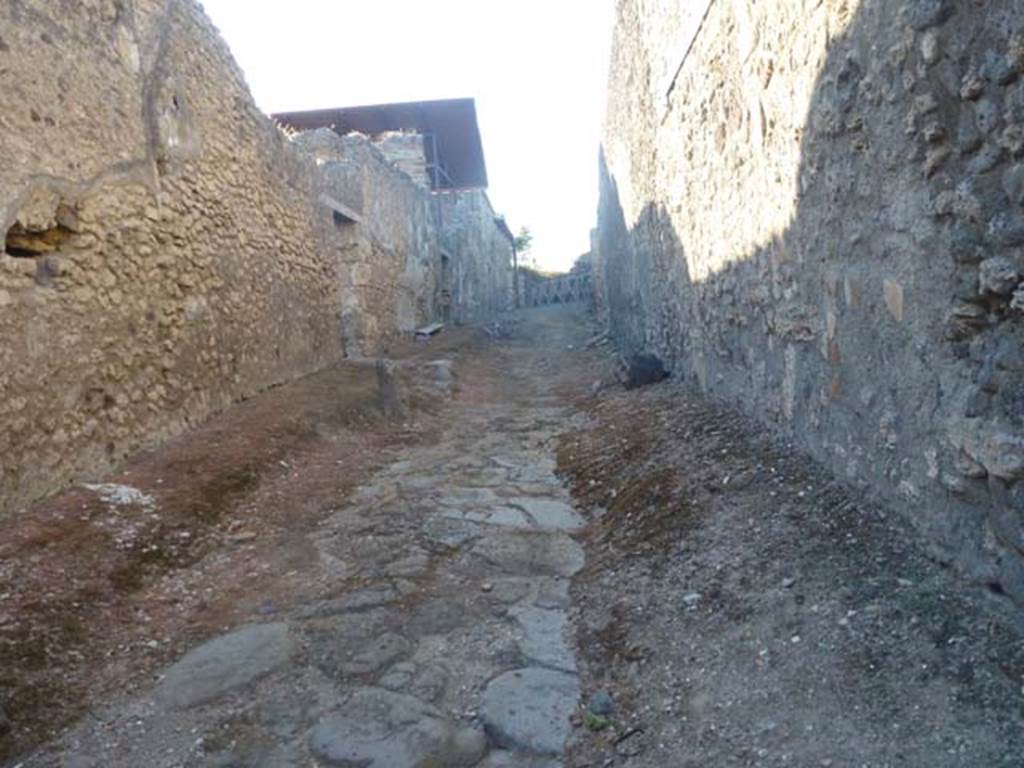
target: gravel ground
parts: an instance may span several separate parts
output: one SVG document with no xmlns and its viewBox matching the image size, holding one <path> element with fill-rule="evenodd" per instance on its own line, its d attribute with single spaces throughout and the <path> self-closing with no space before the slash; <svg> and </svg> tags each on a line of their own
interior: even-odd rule
<svg viewBox="0 0 1024 768">
<path fill-rule="evenodd" d="M 967 586 L 929 556 L 904 520 L 850 492 L 789 446 L 775 442 L 746 417 L 686 393 L 671 381 L 628 392 L 613 387 L 586 402 L 590 425 L 563 437 L 559 465 L 594 522 L 586 536 L 587 566 L 576 579 L 573 592 L 584 689 L 597 702 L 581 727 L 587 734 L 572 752 L 572 766 L 693 766 L 908 767 L 1024 766 L 1024 649 L 1011 606 L 1002 598 Z"/>
</svg>

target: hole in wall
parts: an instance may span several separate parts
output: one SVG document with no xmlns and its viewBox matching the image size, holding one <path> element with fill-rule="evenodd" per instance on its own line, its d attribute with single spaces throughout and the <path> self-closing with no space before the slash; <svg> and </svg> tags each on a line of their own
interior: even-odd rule
<svg viewBox="0 0 1024 768">
<path fill-rule="evenodd" d="M 48 226 L 26 226 L 17 221 L 9 227 L 6 233 L 4 250 L 7 255 L 17 258 L 35 258 L 56 252 L 75 235 L 74 228 L 77 228 L 77 213 L 72 207 L 61 203 L 53 215 L 55 220 Z"/>
<path fill-rule="evenodd" d="M 336 210 L 332 210 L 332 215 L 333 221 L 336 227 L 341 228 L 347 227 L 355 223 L 355 221 Z"/>
<path fill-rule="evenodd" d="M 989 591 L 994 594 L 1000 596 L 1006 596 L 1006 592 L 1001 583 L 997 581 L 991 581 L 986 584 Z"/>
<path fill-rule="evenodd" d="M 5 241 L 5 252 L 9 255 L 16 258 L 35 258 L 58 250 L 61 244 L 67 240 L 72 233 L 60 225 L 41 231 L 28 230 L 16 223 L 7 230 Z"/>
</svg>

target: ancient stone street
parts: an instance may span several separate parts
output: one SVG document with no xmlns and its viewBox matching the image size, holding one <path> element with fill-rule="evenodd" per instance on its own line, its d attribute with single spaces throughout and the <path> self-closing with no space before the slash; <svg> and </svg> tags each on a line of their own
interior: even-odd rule
<svg viewBox="0 0 1024 768">
<path fill-rule="evenodd" d="M 1024 0 L 634 0 L 243 3 L 235 0 L 3 0 L 0 15 L 0 768 L 1023 768 L 1024 754 Z"/>
<path fill-rule="evenodd" d="M 158 674 L 155 686 L 141 696 L 110 704 L 45 752 L 24 762 L 22 767 L 74 766 L 303 766 L 311 764 L 403 768 L 430 766 L 559 766 L 581 694 L 568 611 L 570 579 L 584 564 L 583 548 L 572 536 L 584 525 L 556 471 L 557 436 L 579 419 L 571 405 L 551 390 L 547 366 L 587 331 L 580 323 L 547 321 L 528 328 L 529 339 L 494 347 L 485 366 L 473 365 L 464 386 L 473 396 L 458 398 L 446 416 L 447 427 L 437 442 L 401 451 L 310 534 L 310 552 L 317 562 L 318 599 L 300 604 L 275 606 L 265 622 L 249 624 L 210 639 Z"/>
<path fill-rule="evenodd" d="M 914 546 L 905 522 L 844 488 L 801 454 L 758 433 L 748 418 L 692 397 L 671 380 L 632 390 L 616 381 L 616 360 L 584 310 L 571 305 L 522 311 L 482 330 L 452 332 L 398 351 L 387 387 L 402 420 L 383 423 L 375 397 L 356 403 L 332 386 L 341 372 L 284 388 L 225 414 L 206 429 L 94 490 L 89 521 L 124 538 L 151 516 L 175 517 L 173 486 L 195 482 L 183 466 L 211 467 L 214 489 L 233 473 L 223 461 L 276 411 L 271 430 L 310 418 L 318 435 L 265 459 L 257 485 L 239 489 L 220 518 L 186 530 L 203 556 L 197 561 L 154 560 L 134 581 L 86 605 L 77 621 L 92 643 L 57 642 L 49 652 L 54 666 L 24 679 L 59 694 L 18 715 L 64 717 L 36 728 L 45 745 L 9 764 L 27 768 L 471 768 L 660 768 L 664 766 L 1014 766 L 1024 743 L 1016 672 L 1024 668 L 1024 650 L 1011 623 Z M 74 581 L 87 566 L 49 546 L 10 551 L 44 573 L 55 567 Z M 332 415 L 338 397 L 398 443 L 350 442 L 367 427 Z M 167 552 L 184 528 L 142 534 L 141 551 Z M 352 363 L 348 381 L 376 380 L 373 364 Z M 51 529 L 74 524 L 74 514 L 47 522 Z M 109 617 L 94 628 L 91 610 Z M 16 695 L 31 705 L 27 686 Z"/>
</svg>

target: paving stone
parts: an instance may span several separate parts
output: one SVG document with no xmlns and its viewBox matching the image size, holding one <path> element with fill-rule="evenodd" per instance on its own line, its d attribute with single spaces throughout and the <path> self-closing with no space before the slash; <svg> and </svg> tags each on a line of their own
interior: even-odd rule
<svg viewBox="0 0 1024 768">
<path fill-rule="evenodd" d="M 438 483 L 436 476 L 414 476 L 412 477 L 404 477 L 398 481 L 400 491 L 408 497 L 420 500 L 436 491 Z"/>
<path fill-rule="evenodd" d="M 409 693 L 424 701 L 433 702 L 438 700 L 444 693 L 447 688 L 449 677 L 449 673 L 438 664 L 421 664 L 413 662 L 402 662 L 391 667 L 383 677 L 379 680 L 378 685 L 391 691 Z"/>
<path fill-rule="evenodd" d="M 414 551 L 399 559 L 392 562 L 385 566 L 384 571 L 389 576 L 414 578 L 421 576 L 428 570 L 430 563 L 430 555 L 425 551 Z"/>
<path fill-rule="evenodd" d="M 363 675 L 372 673 L 384 668 L 398 660 L 411 655 L 414 647 L 409 640 L 395 633 L 386 633 L 375 638 L 368 644 L 359 649 L 351 659 L 342 663 L 341 668 L 342 672 L 348 675 Z"/>
<path fill-rule="evenodd" d="M 550 608 L 567 609 L 571 603 L 569 592 L 570 581 L 563 579 L 555 579 L 547 578 L 540 581 L 537 597 L 533 604 L 541 608 Z"/>
<path fill-rule="evenodd" d="M 418 636 L 449 633 L 466 622 L 466 607 L 458 601 L 446 598 L 434 599 L 419 606 L 407 622 L 406 630 Z"/>
<path fill-rule="evenodd" d="M 506 503 L 515 507 L 522 509 L 529 519 L 538 527 L 545 530 L 579 530 L 584 524 L 582 517 L 566 502 L 554 499 L 540 499 L 526 496 L 507 499 Z"/>
<path fill-rule="evenodd" d="M 508 672 L 491 681 L 484 692 L 481 709 L 481 715 L 489 736 L 500 747 L 543 755 L 556 756 L 561 754 L 570 731 L 569 717 L 576 708 L 580 693 L 578 678 L 574 675 L 550 669 L 531 667 Z"/>
<path fill-rule="evenodd" d="M 501 750 L 495 750 L 490 753 L 479 766 L 479 768 L 561 768 L 562 762 L 553 759 L 533 756 Z"/>
<path fill-rule="evenodd" d="M 362 613 L 391 604 L 399 598 L 399 593 L 391 585 L 379 585 L 351 592 L 338 598 L 316 602 L 300 610 L 297 614 L 299 618 L 310 618 L 325 617 L 347 613 Z"/>
<path fill-rule="evenodd" d="M 377 688 L 365 688 L 357 691 L 337 710 L 324 716 L 311 731 L 309 737 L 310 748 L 315 756 L 329 765 L 347 768 L 420 768 L 433 765 L 455 768 L 473 766 L 481 759 L 486 746 L 479 736 L 446 720 L 437 709 L 411 696 Z"/>
<path fill-rule="evenodd" d="M 509 482 L 508 473 L 505 469 L 498 467 L 489 467 L 473 471 L 466 478 L 467 485 L 474 487 L 495 488 L 507 486 Z"/>
<path fill-rule="evenodd" d="M 439 505 L 461 509 L 467 509 L 473 507 L 484 507 L 497 505 L 499 500 L 493 491 L 486 488 L 464 487 L 457 486 L 448 489 L 438 501 Z"/>
<path fill-rule="evenodd" d="M 563 486 L 557 478 L 552 475 L 550 479 L 544 482 L 518 482 L 512 485 L 508 486 L 509 491 L 514 493 L 519 496 L 536 497 L 557 497 L 562 495 L 563 491 Z"/>
<path fill-rule="evenodd" d="M 455 549 L 479 537 L 482 529 L 480 524 L 466 520 L 458 516 L 450 516 L 439 514 L 433 514 L 425 522 L 423 528 L 424 533 L 428 540 L 447 549 Z"/>
<path fill-rule="evenodd" d="M 285 664 L 290 658 L 295 648 L 294 640 L 285 623 L 271 623 L 246 626 L 234 632 L 214 639 L 194 649 L 167 670 L 156 691 L 158 699 L 174 706 L 184 708 L 203 704 L 250 683 Z"/>
<path fill-rule="evenodd" d="M 438 513 L 441 516 L 456 520 L 463 520 L 483 524 L 525 529 L 533 529 L 537 527 L 521 510 L 506 506 L 496 506 L 483 509 L 472 508 L 468 509 L 446 509 Z"/>
<path fill-rule="evenodd" d="M 532 590 L 533 580 L 528 578 L 515 577 L 513 578 L 497 579 L 491 582 L 491 589 L 488 596 L 497 601 L 508 604 L 517 602 L 527 597 Z"/>
<path fill-rule="evenodd" d="M 584 551 L 570 536 L 562 534 L 537 534 L 509 532 L 486 537 L 475 542 L 470 553 L 509 575 L 549 575 L 572 576 L 582 568 L 584 563 Z"/>
<path fill-rule="evenodd" d="M 554 462 L 542 465 L 535 463 L 522 467 L 512 472 L 513 479 L 521 483 L 542 486 L 558 485 L 558 481 L 555 471 L 555 467 Z"/>
<path fill-rule="evenodd" d="M 568 643 L 568 620 L 564 611 L 517 605 L 509 609 L 509 614 L 514 617 L 522 633 L 518 643 L 521 652 L 531 663 L 570 672 L 576 672 L 576 663 L 573 652 Z"/>
</svg>

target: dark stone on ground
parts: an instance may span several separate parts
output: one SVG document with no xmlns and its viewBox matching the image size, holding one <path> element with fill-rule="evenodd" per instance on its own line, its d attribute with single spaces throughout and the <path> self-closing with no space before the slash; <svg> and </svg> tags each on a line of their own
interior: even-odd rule
<svg viewBox="0 0 1024 768">
<path fill-rule="evenodd" d="M 662 381 L 669 377 L 669 374 L 660 358 L 650 353 L 640 353 L 624 362 L 624 385 L 629 389 L 642 387 Z"/>
</svg>

